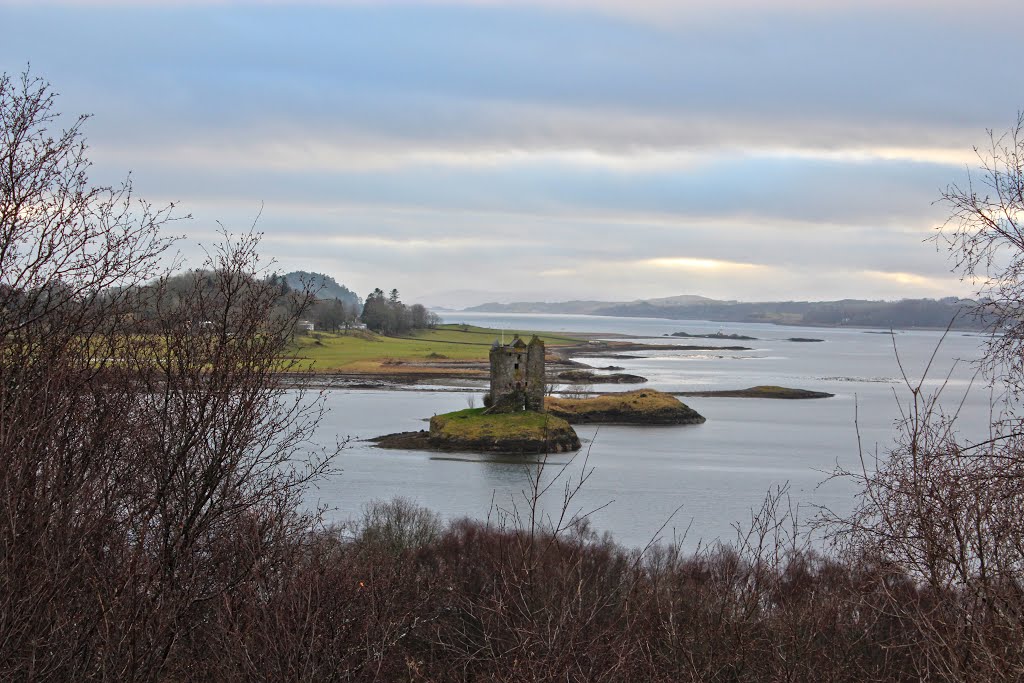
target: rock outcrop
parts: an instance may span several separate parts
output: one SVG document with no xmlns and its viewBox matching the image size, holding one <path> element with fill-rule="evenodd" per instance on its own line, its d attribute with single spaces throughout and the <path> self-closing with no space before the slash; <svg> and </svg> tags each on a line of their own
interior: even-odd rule
<svg viewBox="0 0 1024 683">
<path fill-rule="evenodd" d="M 705 418 L 672 395 L 654 390 L 646 389 L 620 393 L 606 394 L 591 398 L 580 399 L 548 398 L 546 405 L 549 414 L 560 417 L 573 424 L 625 424 L 648 425 L 676 425 L 699 424 L 705 422 Z"/>
<path fill-rule="evenodd" d="M 675 395 L 705 397 L 734 398 L 752 398 L 785 399 L 793 400 L 831 398 L 835 394 L 824 392 L 775 386 L 767 386 L 763 385 L 737 390 L 714 390 L 683 392 L 675 392 Z"/>
<path fill-rule="evenodd" d="M 574 369 L 561 372 L 557 375 L 557 379 L 568 382 L 577 383 L 610 384 L 635 384 L 648 382 L 647 378 L 637 375 L 622 373 L 617 373 L 602 375 L 589 370 L 580 370 Z"/>
</svg>

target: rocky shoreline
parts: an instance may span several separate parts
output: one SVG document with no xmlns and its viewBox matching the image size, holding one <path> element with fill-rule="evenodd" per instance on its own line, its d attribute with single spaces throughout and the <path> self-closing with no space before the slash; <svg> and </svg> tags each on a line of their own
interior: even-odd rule
<svg viewBox="0 0 1024 683">
<path fill-rule="evenodd" d="M 292 388 L 302 387 L 317 390 L 441 391 L 478 392 L 486 389 L 485 383 L 489 378 L 489 363 L 483 360 L 397 360 L 388 365 L 388 370 L 370 372 L 346 371 L 279 373 L 284 386 Z M 638 358 L 621 352 L 649 350 L 711 350 L 722 351 L 749 350 L 741 346 L 650 344 L 616 340 L 591 340 L 576 345 L 559 347 L 550 351 L 546 361 L 549 368 L 548 382 L 554 384 L 627 384 L 648 382 L 646 377 L 613 371 L 622 370 L 617 366 L 595 368 L 572 358 L 595 356 L 605 357 Z M 830 398 L 834 393 L 782 387 L 751 387 L 746 389 L 683 391 L 670 392 L 672 396 L 711 398 L 747 398 L 796 400 Z"/>
<path fill-rule="evenodd" d="M 410 432 L 401 432 L 373 438 L 366 440 L 374 443 L 376 447 L 387 449 L 428 451 L 439 452 L 480 452 L 510 454 L 534 454 L 571 452 L 579 449 L 581 445 L 578 439 L 567 438 L 560 440 L 539 442 L 528 439 L 510 439 L 448 440 L 432 439 L 428 429 Z"/>
<path fill-rule="evenodd" d="M 486 359 L 476 360 L 421 359 L 415 360 L 396 359 L 387 364 L 387 370 L 370 371 L 284 372 L 278 374 L 285 386 L 321 389 L 370 389 L 391 390 L 422 386 L 462 384 L 468 387 L 475 387 L 489 379 L 489 363 Z M 733 351 L 750 349 L 740 346 L 648 344 L 614 340 L 591 340 L 580 344 L 558 347 L 549 351 L 545 364 L 551 369 L 550 382 L 576 382 L 600 384 L 641 383 L 648 381 L 644 377 L 622 373 L 602 375 L 594 368 L 572 358 L 579 357 L 639 358 L 623 352 L 657 350 L 684 351 Z M 573 373 L 563 378 L 561 373 Z"/>
</svg>

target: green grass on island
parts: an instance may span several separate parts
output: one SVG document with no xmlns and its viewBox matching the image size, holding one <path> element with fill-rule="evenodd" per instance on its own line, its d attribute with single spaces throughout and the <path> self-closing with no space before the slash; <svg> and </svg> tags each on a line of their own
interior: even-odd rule
<svg viewBox="0 0 1024 683">
<path fill-rule="evenodd" d="M 383 373 L 396 374 L 408 370 L 410 365 L 429 364 L 440 372 L 453 372 L 448 369 L 435 367 L 447 361 L 487 361 L 490 348 L 495 338 L 504 337 L 507 344 L 516 333 L 527 341 L 536 333 L 549 348 L 582 343 L 581 339 L 549 333 L 524 330 L 502 330 L 455 324 L 444 324 L 435 329 L 414 331 L 403 337 L 389 337 L 362 330 L 354 330 L 347 333 L 314 332 L 296 337 L 292 351 L 299 362 L 299 369 L 312 369 L 319 372 Z M 429 368 L 417 367 L 416 372 L 430 372 Z"/>
<path fill-rule="evenodd" d="M 522 411 L 510 413 L 486 414 L 484 408 L 463 410 L 435 416 L 430 421 L 430 441 L 436 446 L 449 449 L 461 449 L 491 451 L 540 453 L 547 452 L 563 452 L 579 449 L 580 443 L 575 431 L 567 421 L 553 415 L 529 411 Z"/>
</svg>

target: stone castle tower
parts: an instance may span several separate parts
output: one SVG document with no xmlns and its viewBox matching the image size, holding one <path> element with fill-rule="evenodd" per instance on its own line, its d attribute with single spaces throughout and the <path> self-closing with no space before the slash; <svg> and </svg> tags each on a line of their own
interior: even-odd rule
<svg viewBox="0 0 1024 683">
<path fill-rule="evenodd" d="M 527 410 L 540 412 L 544 411 L 545 369 L 545 345 L 541 340 L 534 336 L 528 345 L 517 334 L 509 345 L 503 345 L 496 339 L 490 351 L 490 386 L 491 406 L 488 412 L 495 413 Z"/>
</svg>

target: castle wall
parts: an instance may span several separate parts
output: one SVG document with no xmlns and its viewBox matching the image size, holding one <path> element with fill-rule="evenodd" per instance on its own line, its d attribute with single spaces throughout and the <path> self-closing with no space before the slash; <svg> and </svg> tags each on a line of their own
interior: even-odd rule
<svg viewBox="0 0 1024 683">
<path fill-rule="evenodd" d="M 491 412 L 509 412 L 523 410 L 543 410 L 544 380 L 544 352 L 543 343 L 536 339 L 528 346 L 517 337 L 512 344 L 504 346 L 498 345 L 493 346 L 490 352 L 490 376 Z"/>
</svg>

